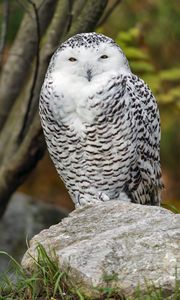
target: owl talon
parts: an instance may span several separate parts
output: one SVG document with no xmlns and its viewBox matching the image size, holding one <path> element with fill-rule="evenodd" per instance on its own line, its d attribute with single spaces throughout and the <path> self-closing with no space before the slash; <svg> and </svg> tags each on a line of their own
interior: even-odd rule
<svg viewBox="0 0 180 300">
<path fill-rule="evenodd" d="M 80 196 L 79 194 L 78 199 L 78 201 L 76 203 L 76 208 L 79 207 L 80 207 L 93 204 L 97 202 L 97 199 L 94 199 L 92 196 L 92 198 L 88 195 L 82 195 Z"/>
<path fill-rule="evenodd" d="M 110 199 L 108 195 L 103 192 L 99 192 L 98 197 L 99 200 L 103 202 L 109 201 Z"/>
<path fill-rule="evenodd" d="M 89 195 L 85 195 L 81 196 L 80 195 L 77 197 L 76 208 L 88 205 L 95 204 L 102 202 L 105 202 L 110 200 L 110 198 L 103 192 L 99 192 L 97 198 L 91 197 Z"/>
</svg>

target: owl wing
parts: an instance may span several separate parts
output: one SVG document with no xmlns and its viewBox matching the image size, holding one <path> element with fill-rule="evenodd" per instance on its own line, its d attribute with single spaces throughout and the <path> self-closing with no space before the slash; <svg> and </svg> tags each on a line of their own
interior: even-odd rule
<svg viewBox="0 0 180 300">
<path fill-rule="evenodd" d="M 135 164 L 130 168 L 130 179 L 128 187 L 128 192 L 132 201 L 144 204 L 156 205 L 160 205 L 160 192 L 163 186 L 161 178 L 160 157 L 160 121 L 159 112 L 156 101 L 152 93 L 147 84 L 141 79 L 134 75 L 127 77 L 127 91 L 130 102 L 130 108 L 132 112 L 132 119 L 133 117 L 135 122 L 134 135 L 134 139 L 133 141 L 137 159 Z"/>
</svg>

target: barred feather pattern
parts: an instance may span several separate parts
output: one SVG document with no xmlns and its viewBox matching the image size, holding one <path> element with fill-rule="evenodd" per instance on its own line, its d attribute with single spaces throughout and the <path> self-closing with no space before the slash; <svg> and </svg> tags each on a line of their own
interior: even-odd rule
<svg viewBox="0 0 180 300">
<path fill-rule="evenodd" d="M 80 110 L 81 120 L 77 119 L 74 113 L 76 104 L 70 106 L 66 90 L 60 88 L 60 92 L 54 87 L 54 78 L 51 71 L 53 65 L 51 65 L 45 79 L 42 89 L 40 99 L 40 113 L 41 121 L 50 155 L 54 163 L 58 173 L 64 182 L 72 199 L 76 206 L 99 201 L 107 201 L 113 199 L 121 199 L 125 194 L 125 199 L 132 202 L 150 205 L 160 205 L 160 193 L 163 186 L 161 178 L 161 173 L 159 152 L 160 144 L 160 128 L 159 113 L 156 101 L 149 88 L 144 81 L 131 73 L 125 74 L 117 73 L 105 78 L 104 83 L 93 86 L 93 88 L 83 93 L 79 92 L 79 97 L 85 97 L 82 104 L 78 109 Z"/>
</svg>

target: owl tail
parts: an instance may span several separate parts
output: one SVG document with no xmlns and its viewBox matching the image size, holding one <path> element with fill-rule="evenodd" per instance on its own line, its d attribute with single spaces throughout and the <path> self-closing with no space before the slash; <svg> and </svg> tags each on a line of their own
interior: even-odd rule
<svg viewBox="0 0 180 300">
<path fill-rule="evenodd" d="M 130 194 L 131 202 L 146 205 L 156 206 L 160 206 L 161 200 L 161 192 L 164 186 L 162 182 L 157 186 L 147 186 L 147 182 L 146 184 L 142 181 L 141 181 L 137 189 L 131 192 Z"/>
</svg>

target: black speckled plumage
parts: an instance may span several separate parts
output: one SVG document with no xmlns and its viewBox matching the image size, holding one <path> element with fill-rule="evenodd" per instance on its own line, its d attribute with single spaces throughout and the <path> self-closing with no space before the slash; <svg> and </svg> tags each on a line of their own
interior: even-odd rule
<svg viewBox="0 0 180 300">
<path fill-rule="evenodd" d="M 95 33 L 79 34 L 67 41 L 58 48 L 51 61 L 42 89 L 40 99 L 40 116 L 49 152 L 57 170 L 64 182 L 76 206 L 86 204 L 90 202 L 105 201 L 113 199 L 123 199 L 142 204 L 159 205 L 162 186 L 159 151 L 160 147 L 160 124 L 157 103 L 148 86 L 135 75 L 131 73 L 127 59 L 121 50 L 112 39 Z M 72 64 L 67 60 L 72 56 L 76 58 L 76 62 Z M 90 83 L 86 74 L 90 70 L 92 77 Z M 105 62 L 102 56 L 105 53 L 107 57 Z"/>
</svg>

